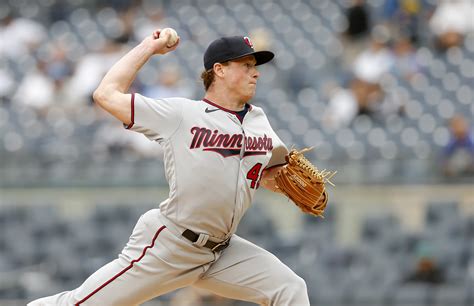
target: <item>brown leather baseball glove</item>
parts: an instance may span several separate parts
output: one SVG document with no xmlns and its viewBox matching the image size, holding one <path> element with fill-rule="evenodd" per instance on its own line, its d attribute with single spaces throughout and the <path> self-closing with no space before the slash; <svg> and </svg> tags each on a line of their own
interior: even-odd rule
<svg viewBox="0 0 474 306">
<path fill-rule="evenodd" d="M 324 170 L 320 171 L 313 164 L 307 160 L 303 154 L 313 148 L 307 148 L 300 151 L 292 149 L 286 157 L 287 164 L 281 168 L 275 176 L 275 180 L 278 188 L 294 202 L 303 212 L 322 217 L 328 201 L 328 195 L 325 189 L 325 183 L 335 186 L 329 180 L 335 175 L 336 171 L 333 172 Z"/>
</svg>

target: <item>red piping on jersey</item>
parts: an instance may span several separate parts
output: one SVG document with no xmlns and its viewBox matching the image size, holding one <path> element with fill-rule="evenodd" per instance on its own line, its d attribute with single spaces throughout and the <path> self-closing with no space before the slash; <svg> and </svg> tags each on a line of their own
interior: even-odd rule
<svg viewBox="0 0 474 306">
<path fill-rule="evenodd" d="M 134 107 L 135 93 L 132 93 L 131 96 L 131 122 L 126 128 L 126 129 L 130 129 L 134 124 Z"/>
<path fill-rule="evenodd" d="M 130 265 L 115 275 L 110 279 L 104 283 L 103 284 L 88 295 L 86 297 L 75 304 L 77 306 L 86 301 L 91 297 L 109 284 L 116 279 L 132 268 L 134 264 L 138 262 L 144 257 L 147 250 L 154 247 L 156 239 L 161 232 L 161 231 L 167 227 L 164 225 L 158 229 L 153 238 L 151 244 L 147 246 L 144 248 L 140 257 L 136 259 L 131 261 Z"/>
<path fill-rule="evenodd" d="M 264 170 L 268 170 L 276 167 L 283 166 L 287 164 L 287 162 L 284 163 L 275 165 L 265 168 Z"/>
</svg>

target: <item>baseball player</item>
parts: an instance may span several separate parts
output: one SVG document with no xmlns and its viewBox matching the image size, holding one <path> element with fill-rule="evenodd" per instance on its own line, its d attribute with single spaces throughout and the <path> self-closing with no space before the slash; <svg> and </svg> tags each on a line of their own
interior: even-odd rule
<svg viewBox="0 0 474 306">
<path fill-rule="evenodd" d="M 180 39 L 171 47 L 167 46 L 172 33 L 158 30 L 144 40 L 116 63 L 107 73 L 94 94 L 94 100 L 104 109 L 121 121 L 126 128 L 143 134 L 151 140 L 159 142 L 163 146 L 166 177 L 170 187 L 169 197 L 160 204 L 159 209 L 150 210 L 140 217 L 127 243 L 118 258 L 102 267 L 76 289 L 33 301 L 28 305 L 135 305 L 185 286 L 203 288 L 225 297 L 252 302 L 263 305 L 310 305 L 305 282 L 271 253 L 234 234 L 242 217 L 251 204 L 253 197 L 259 186 L 275 191 L 274 175 L 284 163 L 288 150 L 273 130 L 263 110 L 248 103 L 255 93 L 259 73 L 256 67 L 271 60 L 275 55 L 269 51 L 254 51 L 250 38 L 239 36 L 219 38 L 211 43 L 204 54 L 204 70 L 202 77 L 206 91 L 205 97 L 198 101 L 183 98 L 153 99 L 126 92 L 141 68 L 153 55 L 163 55 L 176 49 Z"/>
</svg>

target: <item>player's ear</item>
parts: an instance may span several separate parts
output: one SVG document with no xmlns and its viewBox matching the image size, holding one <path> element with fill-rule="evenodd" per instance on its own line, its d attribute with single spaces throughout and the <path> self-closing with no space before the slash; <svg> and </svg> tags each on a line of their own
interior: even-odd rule
<svg viewBox="0 0 474 306">
<path fill-rule="evenodd" d="M 214 73 L 216 76 L 223 77 L 224 75 L 224 65 L 220 63 L 215 63 L 213 67 Z"/>
</svg>

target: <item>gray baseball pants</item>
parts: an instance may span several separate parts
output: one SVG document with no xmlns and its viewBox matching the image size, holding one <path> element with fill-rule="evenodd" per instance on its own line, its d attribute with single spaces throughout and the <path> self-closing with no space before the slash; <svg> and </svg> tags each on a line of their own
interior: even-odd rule
<svg viewBox="0 0 474 306">
<path fill-rule="evenodd" d="M 205 289 L 224 297 L 252 302 L 262 305 L 308 306 L 309 302 L 305 281 L 296 274 L 271 253 L 234 234 L 228 247 L 222 251 L 214 253 L 210 249 L 194 245 L 180 234 L 184 230 L 166 218 L 156 209 L 152 209 L 140 217 L 127 244 L 117 259 L 105 265 L 89 277 L 79 288 L 36 300 L 31 302 L 27 306 L 66 305 L 137 305 L 176 289 L 188 286 L 193 286 Z"/>
</svg>

